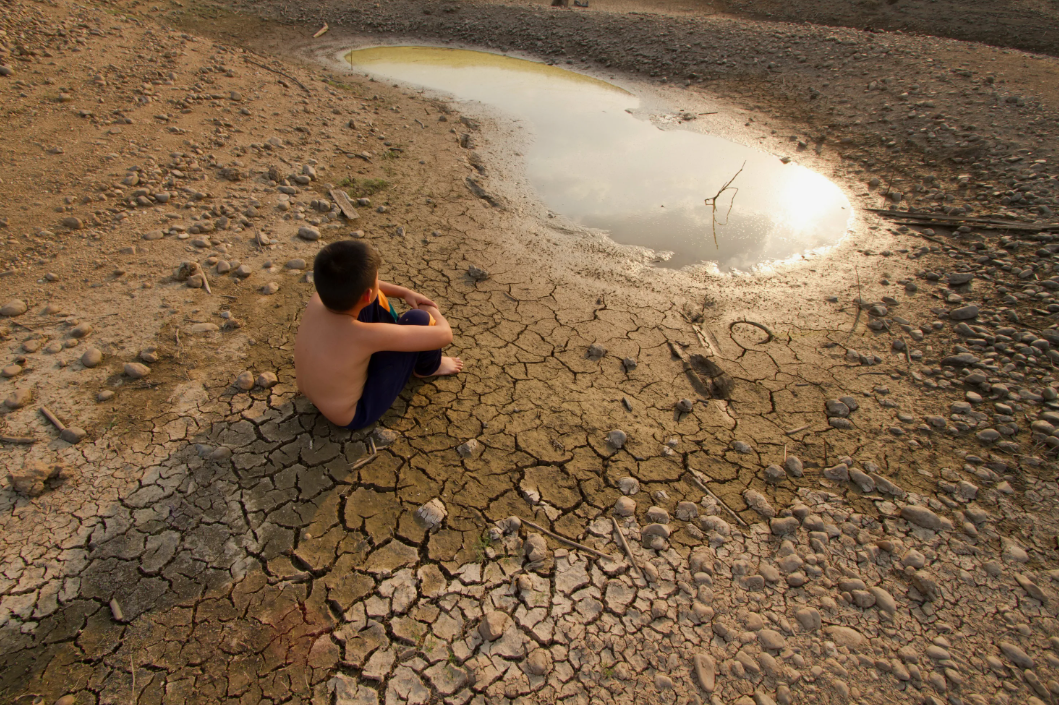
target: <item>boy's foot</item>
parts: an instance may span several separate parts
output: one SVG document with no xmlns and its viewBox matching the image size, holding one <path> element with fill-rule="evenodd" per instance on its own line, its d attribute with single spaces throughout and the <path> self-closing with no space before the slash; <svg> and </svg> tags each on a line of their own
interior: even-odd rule
<svg viewBox="0 0 1059 705">
<path fill-rule="evenodd" d="M 462 371 L 463 363 L 461 359 L 447 356 L 443 356 L 439 366 L 435 372 L 431 375 L 414 375 L 417 377 L 427 377 L 453 375 Z"/>
</svg>

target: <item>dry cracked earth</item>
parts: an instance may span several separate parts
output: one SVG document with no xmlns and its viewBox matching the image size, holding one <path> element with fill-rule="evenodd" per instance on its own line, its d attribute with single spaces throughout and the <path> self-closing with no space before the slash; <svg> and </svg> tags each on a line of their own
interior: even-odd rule
<svg viewBox="0 0 1059 705">
<path fill-rule="evenodd" d="M 829 171 L 870 207 L 884 188 L 890 201 L 933 215 L 890 222 L 864 214 L 833 254 L 743 277 L 656 269 L 647 255 L 542 219 L 532 196 L 501 184 L 502 125 L 409 91 L 189 33 L 210 18 L 184 16 L 184 29 L 167 28 L 153 9 L 60 2 L 8 2 L 0 22 L 0 92 L 5 118 L 0 206 L 3 372 L 0 426 L 0 701 L 16 703 L 610 703 L 1054 703 L 1059 696 L 1055 449 L 1059 444 L 1057 292 L 1054 163 L 1021 152 L 1025 122 L 1055 130 L 1049 98 L 997 103 L 999 137 L 986 149 L 923 134 L 921 154 L 887 137 L 891 119 L 855 127 L 883 137 Z M 331 425 L 297 394 L 290 354 L 314 253 L 327 240 L 368 237 L 384 254 L 385 278 L 435 297 L 454 324 L 464 375 L 413 383 L 376 428 L 354 433 Z M 728 394 L 707 394 L 692 355 L 706 355 L 731 378 Z M 901 162 L 904 195 L 869 181 L 872 165 Z M 330 196 L 340 188 L 353 200 L 354 220 Z M 967 221 L 967 213 L 1004 215 L 998 223 Z M 473 133 L 482 153 L 460 147 L 460 135 Z M 248 31 L 285 33 L 245 17 Z M 763 127 L 763 146 L 787 144 Z"/>
</svg>

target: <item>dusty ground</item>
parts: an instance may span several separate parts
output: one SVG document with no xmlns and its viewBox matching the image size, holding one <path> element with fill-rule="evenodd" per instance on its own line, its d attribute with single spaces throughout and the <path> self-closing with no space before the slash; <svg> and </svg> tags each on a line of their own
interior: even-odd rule
<svg viewBox="0 0 1059 705">
<path fill-rule="evenodd" d="M 548 220 L 520 178 L 504 122 L 482 118 L 476 155 L 459 148 L 461 108 L 346 74 L 325 61 L 348 41 L 447 40 L 563 60 L 637 87 L 660 106 L 659 125 L 690 103 L 723 107 L 716 123 L 692 127 L 725 133 L 828 172 L 863 206 L 880 206 L 887 184 L 915 209 L 1055 222 L 1056 60 L 945 40 L 699 16 L 688 6 L 680 16 L 491 5 L 253 5 L 254 16 L 215 6 L 88 4 L 9 3 L 1 19 L 4 174 L 0 196 L 4 362 L 2 436 L 37 438 L 35 445 L 4 443 L 3 468 L 16 476 L 34 460 L 66 467 L 42 494 L 0 489 L 0 698 L 6 702 L 273 702 L 758 702 L 1029 702 L 1059 698 L 1056 601 L 1055 359 L 1054 230 L 904 229 L 862 213 L 852 235 L 829 256 L 737 278 L 651 268 L 649 255 Z M 461 377 L 414 384 L 372 434 L 334 429 L 295 393 L 290 352 L 314 251 L 357 230 L 383 251 L 386 277 L 434 296 L 457 324 L 456 350 L 469 365 Z M 535 529 L 489 538 L 494 523 L 514 514 L 621 558 L 610 515 L 616 514 L 650 583 L 627 565 L 533 538 Z M 699 398 L 669 343 L 711 356 L 736 380 L 729 400 Z M 370 199 L 352 223 L 330 210 L 329 184 Z M 182 260 L 201 263 L 211 291 L 172 278 Z M 71 445 L 39 413 L 43 405 L 87 437 Z M 234 384 L 242 370 L 278 376 L 246 393 Z M 436 497 L 448 512 L 430 527 L 415 512 Z M 695 485 L 704 480 L 747 528 Z M 717 674 L 711 690 L 695 672 L 695 660 Z M 325 18 L 334 29 L 319 42 L 309 38 Z M 492 275 L 477 284 L 466 273 L 472 263 Z M 606 439 L 617 428 L 628 436 L 621 449 Z M 499 207 L 468 189 L 470 175 Z M 365 465 L 369 436 L 381 451 Z M 738 320 L 764 323 L 773 339 Z"/>
</svg>

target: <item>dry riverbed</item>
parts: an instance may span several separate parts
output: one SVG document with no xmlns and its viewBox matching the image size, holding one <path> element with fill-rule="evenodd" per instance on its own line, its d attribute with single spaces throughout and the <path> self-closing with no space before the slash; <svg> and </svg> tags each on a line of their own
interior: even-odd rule
<svg viewBox="0 0 1059 705">
<path fill-rule="evenodd" d="M 501 703 L 513 702 L 1048 703 L 1059 697 L 1056 485 L 1059 231 L 1004 223 L 1055 222 L 1055 60 L 926 38 L 742 21 L 485 5 L 298 6 L 254 2 L 255 17 L 217 8 L 13 2 L 0 19 L 0 94 L 5 123 L 0 210 L 3 475 L 0 488 L 0 698 L 6 702 Z M 861 211 L 852 234 L 829 255 L 737 277 L 655 268 L 650 256 L 548 217 L 520 180 L 510 125 L 401 88 L 366 80 L 324 62 L 354 40 L 440 39 L 552 58 L 630 83 L 667 76 L 642 89 L 670 110 L 669 129 L 689 105 L 717 105 L 722 132 L 819 169 L 847 188 L 858 209 L 891 203 L 935 218 L 912 228 Z M 326 241 L 368 237 L 385 257 L 384 277 L 432 295 L 454 322 L 464 375 L 414 384 L 375 430 L 354 433 L 333 427 L 295 393 L 291 348 L 314 254 Z M 705 355 L 732 378 L 728 398 L 712 398 L 679 356 Z M 353 220 L 333 200 L 339 189 L 352 198 Z M 987 215 L 998 224 L 947 220 Z M 325 20 L 335 33 L 310 39 Z"/>
</svg>

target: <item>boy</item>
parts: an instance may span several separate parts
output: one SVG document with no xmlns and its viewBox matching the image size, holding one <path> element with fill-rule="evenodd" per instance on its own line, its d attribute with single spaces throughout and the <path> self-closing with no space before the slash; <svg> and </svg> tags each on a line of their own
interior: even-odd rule
<svg viewBox="0 0 1059 705">
<path fill-rule="evenodd" d="M 320 251 L 314 261 L 314 279 L 317 292 L 310 299 L 300 325 L 295 344 L 295 365 L 298 388 L 329 421 L 356 430 L 376 422 L 391 406 L 413 373 L 419 377 L 457 374 L 464 367 L 460 358 L 442 357 L 440 349 L 453 341 L 452 330 L 435 303 L 421 294 L 377 279 L 381 256 L 365 241 L 348 240 L 331 243 Z M 386 296 L 402 297 L 412 309 L 398 317 L 388 303 Z"/>
</svg>

